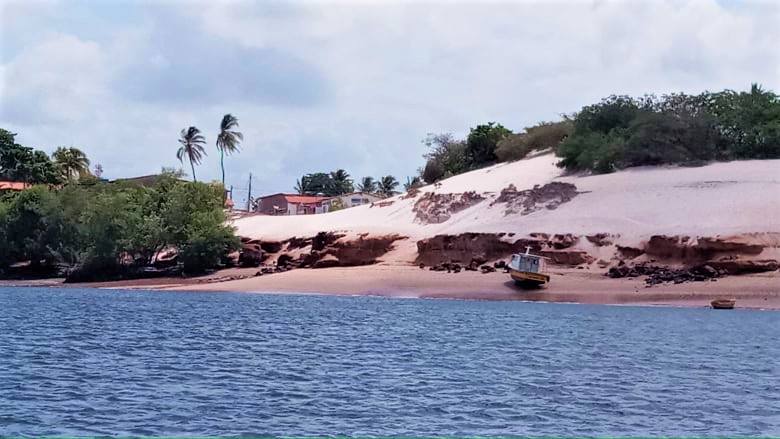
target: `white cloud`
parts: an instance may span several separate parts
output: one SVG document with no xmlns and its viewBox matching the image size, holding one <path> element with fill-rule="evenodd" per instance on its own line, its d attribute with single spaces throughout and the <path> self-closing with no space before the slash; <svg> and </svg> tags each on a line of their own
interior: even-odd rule
<svg viewBox="0 0 780 439">
<path fill-rule="evenodd" d="M 120 28 L 111 41 L 84 41 L 63 35 L 25 47 L 3 68 L 3 102 L 41 99 L 40 115 L 56 121 L 56 129 L 29 135 L 37 142 L 54 145 L 65 132 L 102 161 L 108 175 L 153 172 L 172 163 L 179 129 L 192 123 L 202 128 L 210 140 L 222 114 L 231 111 L 239 117 L 246 139 L 241 155 L 227 161 L 229 181 L 241 187 L 251 170 L 261 191 L 289 190 L 300 173 L 344 167 L 355 177 L 393 173 L 402 181 L 420 166 L 424 133 L 450 131 L 464 136 L 470 126 L 495 119 L 514 129 L 576 110 L 611 93 L 635 94 L 747 88 L 752 81 L 776 90 L 780 87 L 780 56 L 775 47 L 780 38 L 780 6 L 772 3 L 747 3 L 726 7 L 713 0 L 660 2 L 364 2 L 351 3 L 214 1 L 189 8 L 167 8 L 150 19 Z M 165 44 L 193 48 L 180 55 L 198 58 L 208 67 L 210 52 L 186 34 L 196 32 L 209 48 L 230 48 L 235 54 L 218 74 L 208 71 L 215 81 L 229 81 L 239 73 L 256 75 L 258 81 L 245 86 L 247 93 L 200 102 L 152 101 L 143 96 L 129 96 L 118 91 L 128 67 L 171 65 L 177 62 L 159 48 Z M 268 94 L 253 89 L 278 83 L 288 74 L 273 72 L 276 64 L 241 62 L 241 56 L 265 53 L 296 60 L 322 79 L 311 87 L 326 88 L 322 97 L 292 106 L 262 99 Z M 219 177 L 217 158 L 211 154 L 198 174 L 209 179 Z M 154 26 L 170 26 L 168 36 L 181 41 L 159 41 Z M 307 85 L 306 74 L 289 84 L 282 95 Z M 184 33 L 174 26 L 191 26 Z M 0 122 L 9 122 L 4 110 Z"/>
<path fill-rule="evenodd" d="M 108 61 L 97 42 L 83 41 L 69 35 L 57 35 L 25 50 L 8 64 L 3 67 L 3 104 L 0 108 L 0 119 L 20 122 L 26 124 L 40 120 L 64 123 L 84 121 L 94 110 L 91 106 L 106 93 L 105 86 L 107 79 Z"/>
</svg>

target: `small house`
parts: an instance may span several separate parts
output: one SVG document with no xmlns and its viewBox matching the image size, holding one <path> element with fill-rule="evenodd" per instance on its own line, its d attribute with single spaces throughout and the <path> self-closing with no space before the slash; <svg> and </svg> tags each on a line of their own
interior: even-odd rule
<svg viewBox="0 0 780 439">
<path fill-rule="evenodd" d="M 277 194 L 261 197 L 256 200 L 256 212 L 269 215 L 302 215 L 328 213 L 330 205 L 328 202 L 329 198 L 325 197 L 304 195 L 279 193 Z"/>
</svg>

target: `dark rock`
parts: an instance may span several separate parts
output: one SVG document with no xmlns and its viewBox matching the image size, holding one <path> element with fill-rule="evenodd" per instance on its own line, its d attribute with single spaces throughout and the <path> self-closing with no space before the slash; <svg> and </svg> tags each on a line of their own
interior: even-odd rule
<svg viewBox="0 0 780 439">
<path fill-rule="evenodd" d="M 262 263 L 266 258 L 266 256 L 259 244 L 250 243 L 242 244 L 239 254 L 238 261 L 239 266 L 244 267 L 256 267 L 262 264 Z"/>
<path fill-rule="evenodd" d="M 279 267 L 285 267 L 292 264 L 293 263 L 293 259 L 290 255 L 285 253 L 285 254 L 280 255 L 277 260 L 276 265 Z"/>
<path fill-rule="evenodd" d="M 472 264 L 480 266 L 486 263 L 487 261 L 487 259 L 486 258 L 477 256 L 472 258 L 471 263 Z"/>
<path fill-rule="evenodd" d="M 260 248 L 266 253 L 272 254 L 277 253 L 282 249 L 284 244 L 282 242 L 272 241 L 261 241 L 260 244 Z"/>
</svg>

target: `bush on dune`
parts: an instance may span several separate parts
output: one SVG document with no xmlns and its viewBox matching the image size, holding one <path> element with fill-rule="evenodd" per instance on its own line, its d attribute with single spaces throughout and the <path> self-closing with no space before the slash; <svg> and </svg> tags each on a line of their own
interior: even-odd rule
<svg viewBox="0 0 780 439">
<path fill-rule="evenodd" d="M 557 151 L 559 144 L 573 131 L 573 124 L 569 119 L 557 122 L 543 122 L 531 127 L 527 127 L 523 133 L 513 134 L 509 135 L 499 142 L 496 147 L 495 154 L 500 162 L 519 160 L 524 158 L 529 154 L 534 151 L 549 149 Z"/>
<path fill-rule="evenodd" d="M 637 99 L 624 96 L 612 96 L 597 104 L 585 107 L 573 117 L 575 131 L 561 143 L 558 153 L 561 159 L 559 166 L 572 170 L 588 170 L 602 173 L 635 166 L 675 164 L 689 165 L 715 160 L 780 158 L 780 98 L 772 92 L 765 91 L 757 85 L 753 85 L 750 92 L 736 92 L 704 93 L 694 96 L 682 94 L 665 95 L 660 98 L 649 96 Z"/>
</svg>

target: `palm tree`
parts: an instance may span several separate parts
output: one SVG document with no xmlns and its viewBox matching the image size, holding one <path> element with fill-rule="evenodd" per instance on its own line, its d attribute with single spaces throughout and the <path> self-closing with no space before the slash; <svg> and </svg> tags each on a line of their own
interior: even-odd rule
<svg viewBox="0 0 780 439">
<path fill-rule="evenodd" d="M 182 146 L 177 151 L 177 158 L 183 163 L 185 155 L 190 162 L 193 175 L 193 180 L 197 182 L 194 165 L 199 164 L 203 157 L 206 153 L 203 146 L 206 142 L 204 136 L 200 135 L 200 131 L 197 127 L 191 126 L 190 127 L 181 131 L 179 142 Z"/>
<path fill-rule="evenodd" d="M 68 180 L 90 174 L 89 173 L 89 168 L 90 162 L 85 153 L 74 147 L 58 147 L 53 154 L 54 161 L 61 171 L 64 179 Z"/>
<path fill-rule="evenodd" d="M 374 193 L 377 189 L 377 183 L 374 178 L 369 176 L 370 177 L 363 177 L 360 184 L 358 184 L 357 189 L 359 192 L 366 193 Z"/>
<path fill-rule="evenodd" d="M 343 169 L 339 169 L 335 171 L 330 173 L 334 189 L 335 195 L 339 195 L 346 194 L 352 192 L 354 188 L 352 179 L 350 179 L 350 175 Z"/>
<path fill-rule="evenodd" d="M 389 175 L 381 178 L 378 185 L 378 192 L 386 196 L 391 196 L 396 193 L 395 188 L 400 184 L 394 176 Z"/>
<path fill-rule="evenodd" d="M 216 146 L 220 154 L 220 161 L 222 176 L 222 184 L 225 185 L 225 180 L 224 157 L 225 156 L 239 151 L 239 145 L 243 138 L 243 134 L 240 132 L 235 130 L 239 126 L 237 118 L 230 114 L 225 114 L 222 119 L 220 126 L 220 131 L 216 141 Z"/>
<path fill-rule="evenodd" d="M 294 189 L 298 194 L 303 195 L 307 194 L 310 184 L 310 178 L 308 175 L 304 175 L 298 180 L 296 180 L 296 184 Z"/>
</svg>

